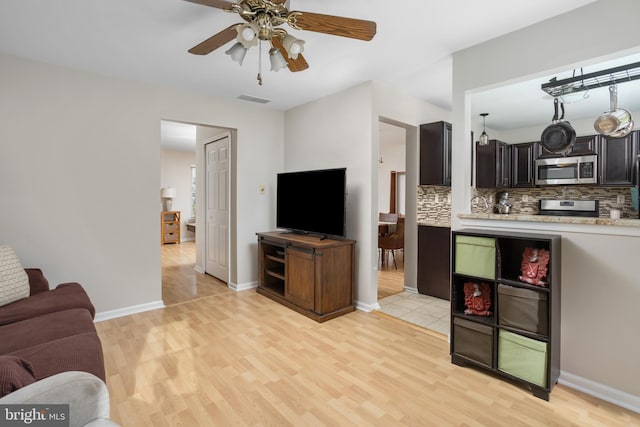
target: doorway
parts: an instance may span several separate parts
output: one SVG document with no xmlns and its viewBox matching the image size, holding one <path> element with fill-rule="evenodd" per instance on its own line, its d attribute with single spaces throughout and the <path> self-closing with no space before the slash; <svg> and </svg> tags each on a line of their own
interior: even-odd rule
<svg viewBox="0 0 640 427">
<path fill-rule="evenodd" d="M 405 268 L 404 244 L 397 244 L 401 239 L 404 243 L 404 224 L 406 213 L 406 129 L 383 121 L 379 121 L 378 183 L 378 271 L 377 275 L 378 289 L 378 300 L 400 293 L 404 290 L 405 280 L 404 272 Z"/>
<path fill-rule="evenodd" d="M 173 187 L 175 195 L 171 201 L 171 211 L 179 212 L 179 241 L 168 244 L 161 244 L 161 261 L 162 295 L 163 303 L 167 306 L 230 291 L 224 282 L 204 273 L 204 268 L 198 268 L 197 256 L 199 240 L 197 231 L 196 216 L 197 206 L 202 204 L 203 192 L 199 191 L 202 167 L 198 164 L 201 157 L 197 152 L 198 146 L 197 141 L 212 134 L 220 134 L 221 129 L 209 126 L 163 120 L 161 120 L 161 157 L 160 178 L 161 188 Z M 166 200 L 160 200 L 160 211 L 166 209 Z"/>
</svg>

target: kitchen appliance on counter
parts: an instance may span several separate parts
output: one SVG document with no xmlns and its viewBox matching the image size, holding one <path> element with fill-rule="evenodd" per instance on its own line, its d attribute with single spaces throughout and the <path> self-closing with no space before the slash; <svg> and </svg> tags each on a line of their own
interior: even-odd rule
<svg viewBox="0 0 640 427">
<path fill-rule="evenodd" d="M 577 156 L 554 158 L 537 159 L 535 163 L 535 185 L 557 185 L 580 184 L 597 184 L 597 155 L 586 155 L 584 156 Z"/>
<path fill-rule="evenodd" d="M 592 217 L 599 217 L 599 200 L 550 200 L 540 199 L 538 215 L 563 216 Z"/>
</svg>

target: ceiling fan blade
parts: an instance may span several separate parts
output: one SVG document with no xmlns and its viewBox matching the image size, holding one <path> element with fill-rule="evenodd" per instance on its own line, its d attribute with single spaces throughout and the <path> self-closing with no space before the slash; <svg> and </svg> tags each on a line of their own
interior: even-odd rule
<svg viewBox="0 0 640 427">
<path fill-rule="evenodd" d="M 294 28 L 345 37 L 368 41 L 374 37 L 376 33 L 376 22 L 321 14 L 306 12 L 299 12 L 295 11 L 289 13 L 288 23 Z"/>
<path fill-rule="evenodd" d="M 198 55 L 205 55 L 211 52 L 224 45 L 235 38 L 236 38 L 237 34 L 235 27 L 240 24 L 234 24 L 223 30 L 193 47 L 187 52 Z"/>
<path fill-rule="evenodd" d="M 302 54 L 299 54 L 295 60 L 288 57 L 288 54 L 282 43 L 282 39 L 278 36 L 274 36 L 271 40 L 272 46 L 278 49 L 281 53 L 284 58 L 287 62 L 289 70 L 292 72 L 297 72 L 302 71 L 310 67 L 309 66 Z"/>
<path fill-rule="evenodd" d="M 186 1 L 207 6 L 213 7 L 225 10 L 232 10 L 232 6 L 236 3 L 232 3 L 222 0 L 184 0 Z"/>
</svg>

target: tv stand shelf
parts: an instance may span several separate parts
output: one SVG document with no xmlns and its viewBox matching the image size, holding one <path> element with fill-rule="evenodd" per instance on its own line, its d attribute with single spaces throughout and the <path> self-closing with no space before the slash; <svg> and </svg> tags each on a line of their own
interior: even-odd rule
<svg viewBox="0 0 640 427">
<path fill-rule="evenodd" d="M 269 232 L 257 233 L 259 252 L 259 281 L 257 292 L 298 312 L 320 323 L 355 310 L 353 294 L 354 254 L 355 241 L 346 239 L 342 240 L 323 238 L 317 236 L 293 234 L 284 232 L 275 231 Z"/>
</svg>

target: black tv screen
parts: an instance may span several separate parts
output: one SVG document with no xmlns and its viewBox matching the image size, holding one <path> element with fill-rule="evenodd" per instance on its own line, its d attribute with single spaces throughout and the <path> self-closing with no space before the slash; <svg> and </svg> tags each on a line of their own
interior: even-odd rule
<svg viewBox="0 0 640 427">
<path fill-rule="evenodd" d="M 345 237 L 346 168 L 315 170 L 283 173 L 277 174 L 277 214 L 276 227 L 296 232 Z"/>
</svg>

